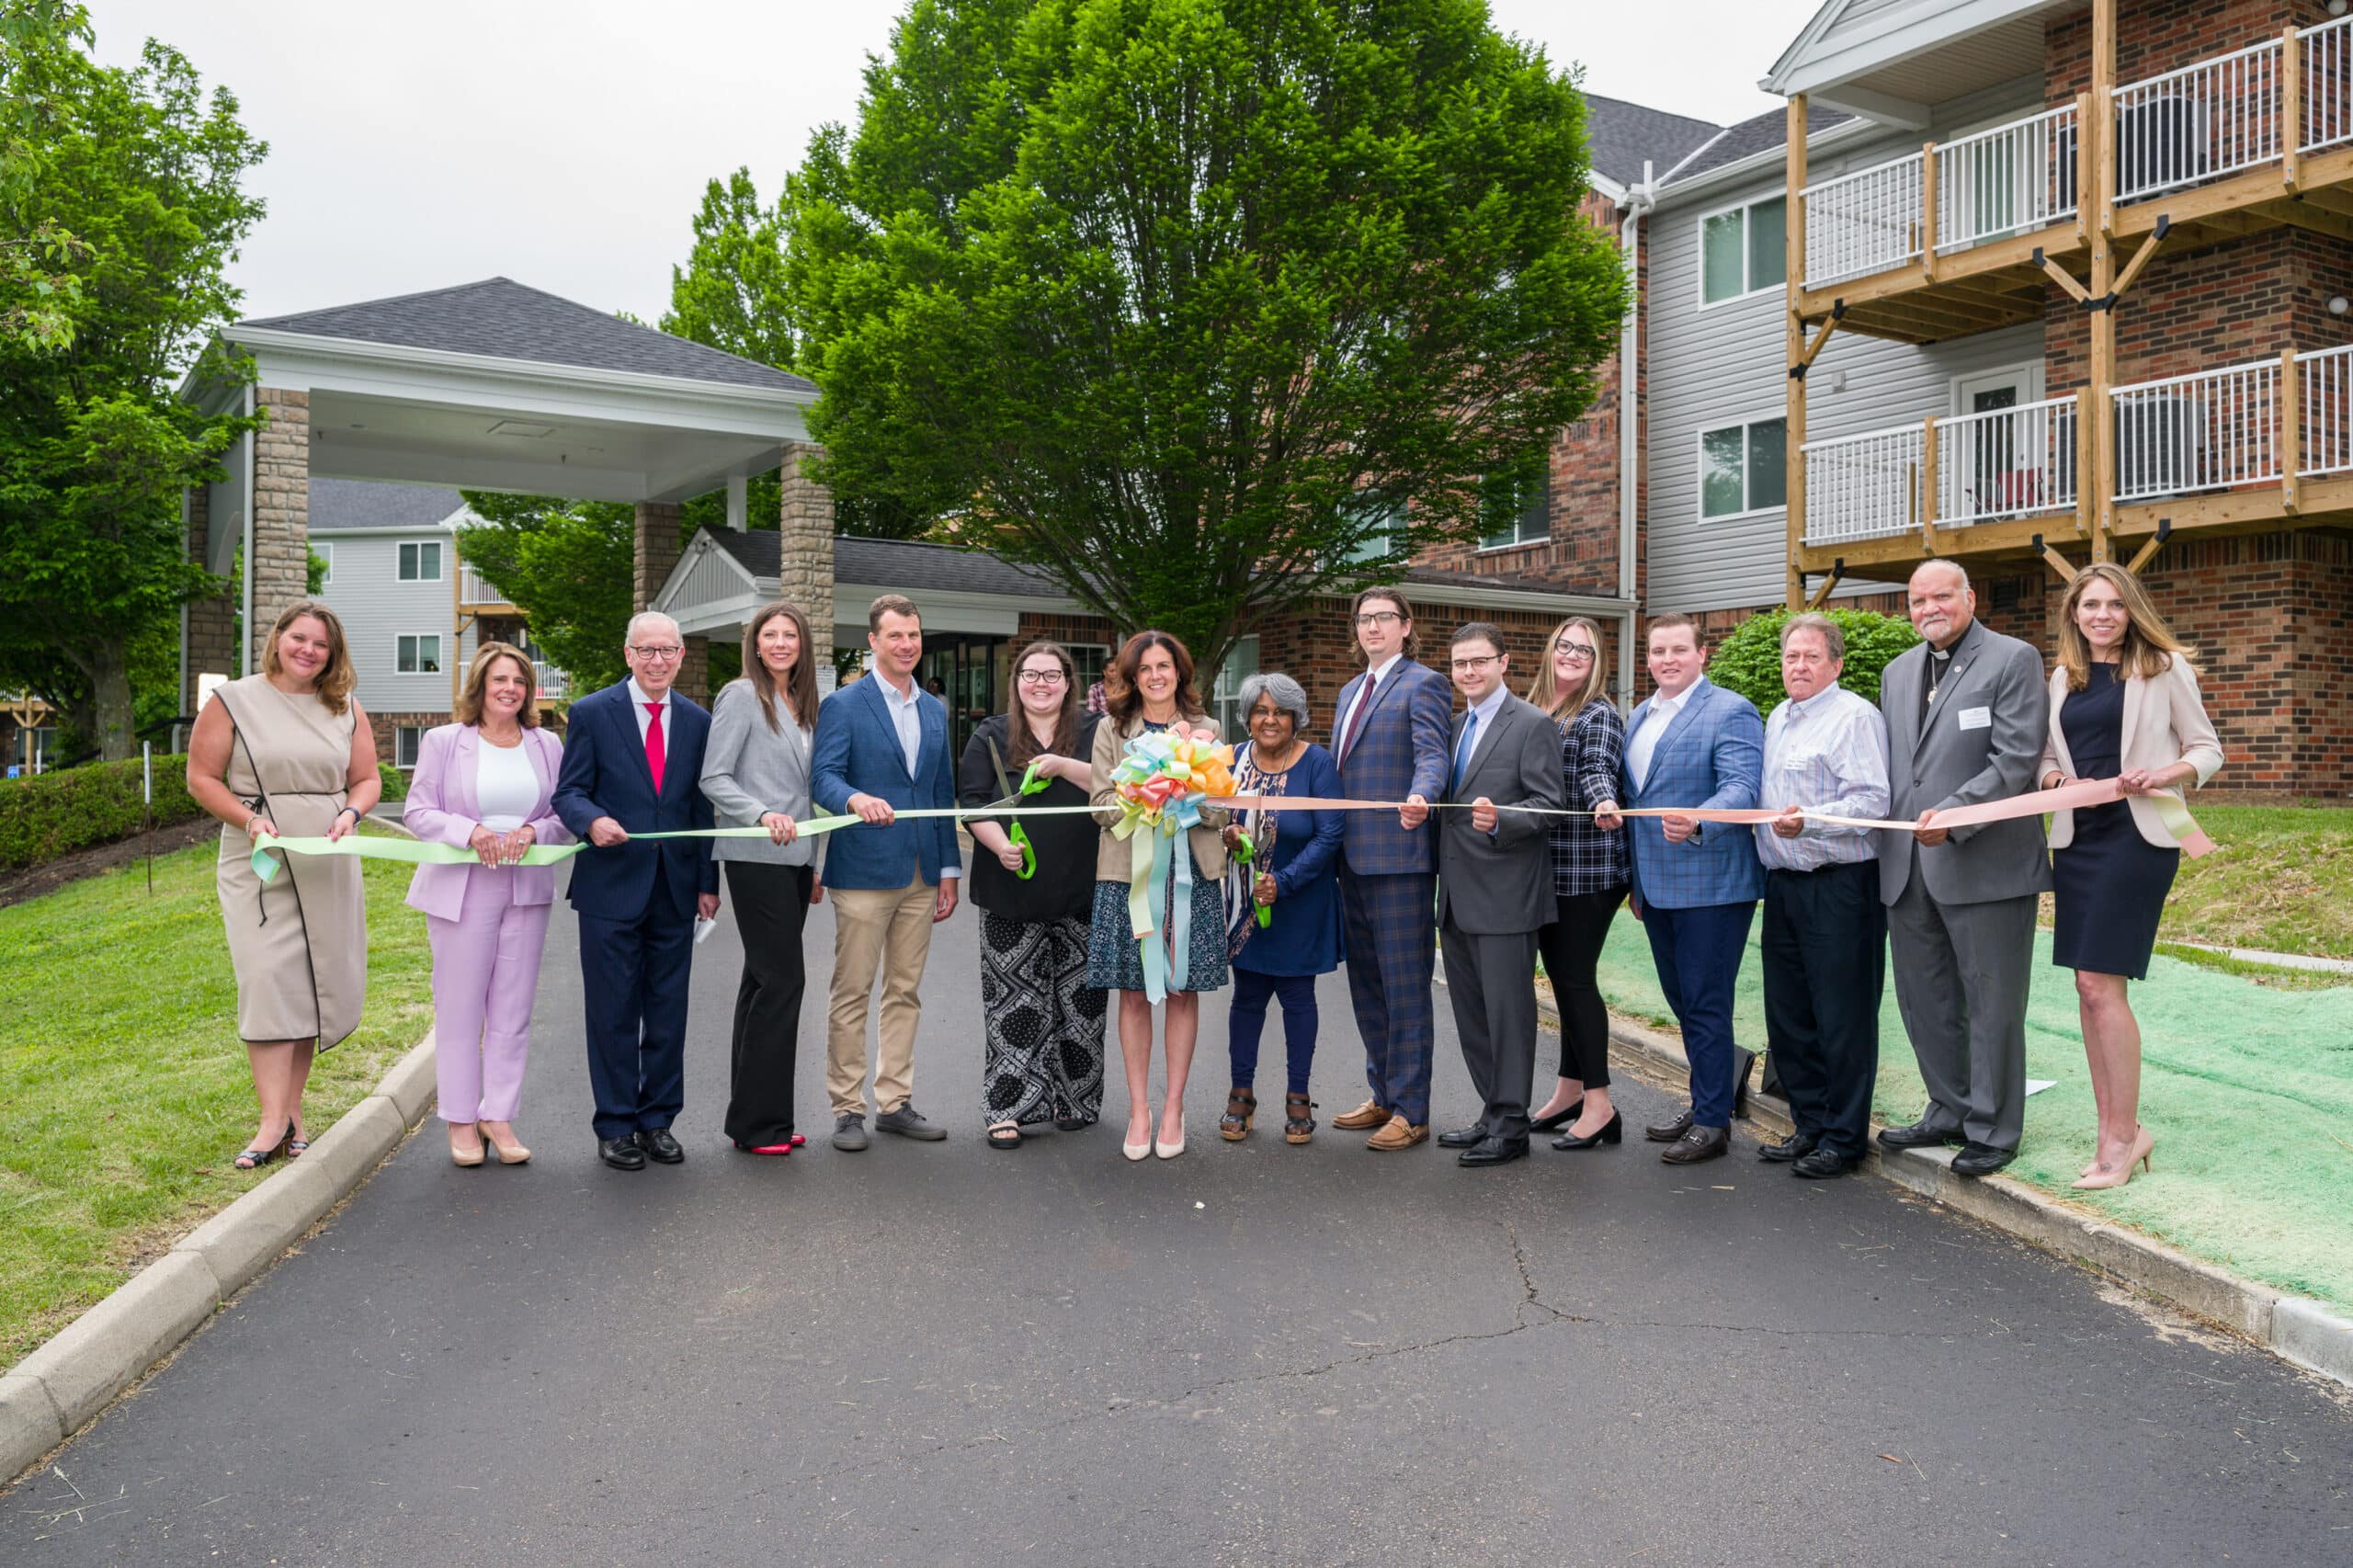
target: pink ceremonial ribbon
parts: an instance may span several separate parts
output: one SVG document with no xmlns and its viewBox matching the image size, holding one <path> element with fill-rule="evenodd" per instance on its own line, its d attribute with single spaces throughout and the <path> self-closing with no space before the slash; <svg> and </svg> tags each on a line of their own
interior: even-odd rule
<svg viewBox="0 0 2353 1568">
<path fill-rule="evenodd" d="M 1957 807 L 1934 812 L 1927 827 L 1948 829 L 2039 815 L 2061 810 L 2097 806 L 2126 798 L 2118 779 L 2076 781 L 2055 789 L 2033 791 L 2001 801 Z M 1246 795 L 1214 798 L 1205 803 L 1222 808 L 1311 811 L 1398 809 L 1407 802 L 1366 801 L 1341 798 Z M 2140 798 L 2149 801 L 2187 857 L 2199 858 L 2217 847 L 2195 822 L 2178 796 L 2167 791 L 2155 791 Z M 1684 817 L 1701 822 L 1745 825 L 1766 825 L 1786 813 L 1768 808 L 1725 809 L 1624 808 L 1615 813 L 1621 817 Z M 1923 825 L 1916 821 L 1851 818 L 1813 810 L 1800 811 L 1807 820 L 1856 828 L 1917 832 Z M 1543 815 L 1594 816 L 1594 812 L 1499 804 L 1494 809 Z M 1431 802 L 1432 808 L 1466 806 L 1468 802 Z"/>
</svg>

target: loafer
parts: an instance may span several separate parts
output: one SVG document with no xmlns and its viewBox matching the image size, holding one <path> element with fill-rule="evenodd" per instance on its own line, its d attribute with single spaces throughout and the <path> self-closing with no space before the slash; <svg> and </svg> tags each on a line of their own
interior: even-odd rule
<svg viewBox="0 0 2353 1568">
<path fill-rule="evenodd" d="M 1951 1163 L 1951 1171 L 1958 1176 L 1975 1178 L 1989 1176 L 2001 1170 L 2015 1159 L 2017 1151 L 1998 1149 L 1993 1146 L 1969 1141 Z"/>
<path fill-rule="evenodd" d="M 1912 1124 L 1881 1130 L 1876 1139 L 1881 1147 L 1893 1150 L 1961 1144 L 1966 1141 L 1958 1130 L 1933 1127 L 1924 1119 Z"/>
<path fill-rule="evenodd" d="M 881 1113 L 875 1119 L 876 1130 L 926 1142 L 943 1141 L 948 1135 L 946 1130 L 927 1120 L 913 1105 L 911 1098 L 894 1109 Z"/>
<path fill-rule="evenodd" d="M 1644 1130 L 1644 1137 L 1652 1142 L 1673 1142 L 1682 1138 L 1692 1127 L 1692 1114 L 1688 1108 L 1669 1122 L 1646 1126 Z"/>
<path fill-rule="evenodd" d="M 645 1167 L 646 1158 L 643 1151 L 633 1135 L 617 1138 L 599 1139 L 598 1154 L 603 1163 L 616 1170 L 639 1171 Z"/>
<path fill-rule="evenodd" d="M 1705 1127 L 1693 1125 L 1661 1154 L 1664 1163 L 1680 1165 L 1695 1164 L 1722 1157 L 1729 1153 L 1729 1129 Z"/>
<path fill-rule="evenodd" d="M 1367 1148 L 1377 1151 L 1392 1151 L 1405 1149 L 1427 1141 L 1430 1135 L 1427 1124 L 1409 1124 L 1401 1113 L 1393 1116 L 1367 1140 Z"/>
<path fill-rule="evenodd" d="M 1489 1136 L 1464 1149 L 1458 1156 L 1458 1164 L 1466 1167 L 1479 1167 L 1498 1165 L 1527 1157 L 1529 1152 L 1529 1141 L 1525 1137 L 1510 1138 Z"/>
<path fill-rule="evenodd" d="M 1378 1129 L 1385 1126 L 1392 1118 L 1392 1112 L 1373 1099 L 1369 1099 L 1358 1108 L 1335 1118 L 1332 1124 L 1336 1128 L 1352 1131 Z"/>
<path fill-rule="evenodd" d="M 1794 1133 L 1778 1142 L 1761 1145 L 1757 1151 L 1759 1159 L 1771 1163 L 1790 1163 L 1794 1162 L 1813 1152 L 1818 1144 L 1818 1139 L 1811 1134 Z"/>
<path fill-rule="evenodd" d="M 1436 1140 L 1441 1147 L 1461 1150 L 1473 1147 L 1489 1136 L 1484 1125 L 1473 1125 L 1470 1127 L 1448 1131 L 1438 1133 Z"/>
<path fill-rule="evenodd" d="M 1816 1147 L 1790 1163 L 1791 1173 L 1794 1176 L 1810 1179 L 1824 1179 L 1845 1176 L 1855 1170 L 1860 1163 L 1859 1159 L 1826 1148 Z"/>
<path fill-rule="evenodd" d="M 835 1128 L 831 1139 L 832 1146 L 838 1151 L 848 1152 L 863 1151 L 870 1146 L 862 1115 L 844 1114 L 837 1117 Z"/>
<path fill-rule="evenodd" d="M 652 1130 L 641 1130 L 637 1135 L 637 1140 L 644 1153 L 654 1162 L 669 1165 L 684 1163 L 686 1152 L 668 1128 Z"/>
</svg>

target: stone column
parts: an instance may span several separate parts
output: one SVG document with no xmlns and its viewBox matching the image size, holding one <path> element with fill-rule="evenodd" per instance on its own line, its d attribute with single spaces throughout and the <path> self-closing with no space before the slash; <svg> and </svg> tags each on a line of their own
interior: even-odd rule
<svg viewBox="0 0 2353 1568">
<path fill-rule="evenodd" d="M 834 650 L 834 504 L 829 489 L 807 478 L 801 472 L 802 460 L 821 455 L 823 449 L 812 443 L 791 442 L 784 445 L 781 472 L 779 596 L 800 606 L 811 622 L 817 670 L 830 669 Z"/>
<path fill-rule="evenodd" d="M 676 690 L 707 708 L 710 700 L 709 667 L 709 638 L 701 636 L 683 637 L 683 655 L 674 680 Z"/>
<path fill-rule="evenodd" d="M 681 553 L 681 506 L 642 501 L 635 506 L 632 611 L 648 609 Z"/>
<path fill-rule="evenodd" d="M 246 628 L 253 672 L 260 672 L 263 648 L 278 614 L 289 604 L 306 597 L 308 575 L 307 526 L 310 422 L 307 392 L 257 387 L 256 403 L 268 421 L 256 436 L 251 559 L 244 563 L 252 583 L 252 624 Z"/>
<path fill-rule="evenodd" d="M 233 585 L 229 593 L 193 599 L 185 606 L 179 713 L 194 715 L 199 674 L 236 675 L 234 615 L 237 609 Z M 199 563 L 206 560 L 210 530 L 208 486 L 193 486 L 188 490 L 187 554 L 189 561 Z"/>
</svg>

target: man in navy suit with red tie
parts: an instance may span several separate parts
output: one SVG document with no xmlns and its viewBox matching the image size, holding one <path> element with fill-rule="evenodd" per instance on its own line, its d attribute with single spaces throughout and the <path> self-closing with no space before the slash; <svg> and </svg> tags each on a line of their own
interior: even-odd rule
<svg viewBox="0 0 2353 1568">
<path fill-rule="evenodd" d="M 718 869 L 706 838 L 631 844 L 631 834 L 710 828 L 715 816 L 699 784 L 710 719 L 705 710 L 670 689 L 685 649 L 677 625 L 666 616 L 643 611 L 630 621 L 623 651 L 631 676 L 573 703 L 552 808 L 567 827 L 592 846 L 574 858 L 569 891 L 579 926 L 588 1055 L 600 1158 L 617 1170 L 642 1170 L 648 1159 L 676 1165 L 686 1156 L 669 1128 L 683 1107 L 683 1063 L 695 919 L 715 917 L 720 905 Z"/>
</svg>

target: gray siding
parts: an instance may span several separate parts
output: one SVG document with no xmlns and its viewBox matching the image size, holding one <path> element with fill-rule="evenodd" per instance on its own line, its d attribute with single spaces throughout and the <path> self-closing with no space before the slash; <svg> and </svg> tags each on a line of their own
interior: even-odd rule
<svg viewBox="0 0 2353 1568">
<path fill-rule="evenodd" d="M 318 542 L 334 546 L 333 575 L 321 596 L 343 620 L 358 675 L 357 695 L 363 708 L 372 713 L 417 712 L 446 713 L 450 709 L 451 667 L 462 668 L 475 643 L 471 627 L 461 640 L 456 633 L 453 575 L 459 569 L 453 538 L 447 528 L 398 533 L 323 536 Z M 438 582 L 403 582 L 398 579 L 398 547 L 403 541 L 438 540 L 442 546 L 443 575 Z M 397 637 L 407 633 L 440 635 L 444 665 L 439 674 L 397 674 Z"/>
<path fill-rule="evenodd" d="M 1783 188 L 1779 163 L 1745 181 L 1668 201 L 1651 221 L 1648 313 L 1649 415 L 1646 604 L 1656 609 L 1697 610 L 1778 604 L 1785 592 L 1786 515 L 1781 509 L 1702 522 L 1698 506 L 1700 431 L 1748 420 L 1780 416 L 1784 412 L 1783 292 L 1775 289 L 1700 309 L 1699 235 L 1701 217 L 1739 202 L 1771 198 Z M 1922 348 L 1842 333 L 1824 348 L 1809 379 L 1809 438 L 1816 439 L 1909 424 L 1952 412 L 1953 379 L 2043 359 L 2043 327 L 2038 323 Z M 1848 143 L 1833 158 L 1812 159 L 1817 177 L 1900 155 L 1926 138 L 1906 134 Z M 1957 119 L 1999 110 L 1981 95 L 1947 106 Z"/>
</svg>

